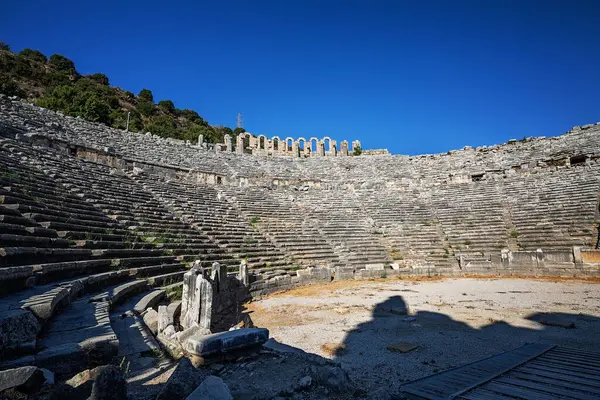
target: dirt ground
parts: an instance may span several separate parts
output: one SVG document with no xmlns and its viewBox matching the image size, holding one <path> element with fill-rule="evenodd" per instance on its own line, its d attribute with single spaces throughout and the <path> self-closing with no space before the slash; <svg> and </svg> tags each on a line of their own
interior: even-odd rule
<svg viewBox="0 0 600 400">
<path fill-rule="evenodd" d="M 593 281 L 570 281 L 562 279 L 503 279 L 464 278 L 460 279 L 442 279 L 355 281 L 336 282 L 303 287 L 257 300 L 246 305 L 255 326 L 269 328 L 272 337 L 283 343 L 339 361 L 355 381 L 370 391 L 384 386 L 394 393 L 402 383 L 519 347 L 526 343 L 539 342 L 597 351 L 600 345 L 600 285 Z M 419 347 L 406 353 L 388 350 L 388 346 L 403 343 Z"/>
</svg>

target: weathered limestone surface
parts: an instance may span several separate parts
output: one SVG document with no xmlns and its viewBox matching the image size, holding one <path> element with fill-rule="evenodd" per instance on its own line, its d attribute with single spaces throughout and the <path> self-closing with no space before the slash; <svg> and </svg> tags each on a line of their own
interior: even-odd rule
<svg viewBox="0 0 600 400">
<path fill-rule="evenodd" d="M 559 137 L 527 139 L 496 145 L 418 156 L 393 156 L 373 150 L 369 156 L 350 156 L 360 143 L 311 138 L 246 137 L 228 138 L 219 151 L 199 138 L 197 146 L 148 134 L 128 133 L 46 110 L 0 95 L 0 362 L 3 368 L 27 365 L 45 366 L 62 378 L 114 357 L 124 347 L 131 347 L 126 322 L 146 320 L 152 330 L 170 340 L 189 344 L 195 355 L 229 346 L 216 339 L 195 340 L 217 326 L 223 330 L 241 322 L 224 320 L 241 301 L 301 285 L 332 280 L 381 278 L 387 276 L 542 275 L 565 276 L 600 276 L 600 252 L 594 249 L 598 241 L 600 176 L 600 124 L 577 127 Z M 173 294 L 183 279 L 183 301 L 167 303 L 164 296 Z M 121 321 L 118 307 L 134 299 L 131 308 L 121 311 L 128 316 Z"/>
<path fill-rule="evenodd" d="M 269 339 L 269 330 L 262 328 L 246 328 L 208 335 L 197 336 L 193 336 L 187 339 L 184 346 L 185 350 L 191 354 L 202 357 L 206 357 L 220 353 L 228 353 L 245 348 L 263 344 Z"/>
</svg>

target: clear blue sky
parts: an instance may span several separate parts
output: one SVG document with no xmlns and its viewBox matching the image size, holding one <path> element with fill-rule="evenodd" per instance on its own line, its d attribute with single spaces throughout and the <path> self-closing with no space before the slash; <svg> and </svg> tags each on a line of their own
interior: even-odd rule
<svg viewBox="0 0 600 400">
<path fill-rule="evenodd" d="M 56 52 L 72 59 L 81 74 L 101 72 L 109 76 L 111 84 L 136 93 L 145 86 L 153 91 L 156 100 L 172 99 L 179 108 L 193 108 L 212 124 L 234 126 L 237 112 L 244 114 L 244 128 L 254 133 L 295 137 L 330 136 L 338 141 L 360 139 L 364 148 L 388 148 L 392 153 L 409 154 L 441 152 L 469 145 L 493 144 L 524 136 L 557 135 L 575 126 L 600 121 L 600 1 L 507 0 L 387 1 L 372 0 L 234 1 L 38 1 L 5 1 L 1 6 L 0 40 L 9 43 L 15 52 L 27 47 L 40 50 L 48 56 Z"/>
</svg>

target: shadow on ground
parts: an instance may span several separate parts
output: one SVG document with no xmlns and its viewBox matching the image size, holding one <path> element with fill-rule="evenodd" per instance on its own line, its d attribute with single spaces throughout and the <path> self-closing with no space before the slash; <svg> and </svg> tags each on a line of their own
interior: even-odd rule
<svg viewBox="0 0 600 400">
<path fill-rule="evenodd" d="M 529 327 L 513 326 L 503 321 L 490 320 L 489 324 L 478 329 L 442 313 L 426 311 L 411 312 L 403 296 L 392 296 L 373 307 L 371 319 L 348 332 L 333 357 L 349 372 L 354 381 L 368 393 L 368 397 L 384 399 L 398 393 L 401 385 L 409 381 L 484 358 L 519 347 L 527 343 L 545 343 L 587 350 L 597 350 L 600 334 L 600 318 L 592 315 L 544 312 L 539 312 L 522 316 L 530 322 Z"/>
</svg>

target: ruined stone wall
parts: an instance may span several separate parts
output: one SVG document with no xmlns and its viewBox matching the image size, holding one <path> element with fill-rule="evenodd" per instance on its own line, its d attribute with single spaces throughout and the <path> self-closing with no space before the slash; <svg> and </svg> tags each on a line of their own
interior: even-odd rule
<svg viewBox="0 0 600 400">
<path fill-rule="evenodd" d="M 594 163 L 600 156 L 600 124 L 575 127 L 564 135 L 548 138 L 532 138 L 493 146 L 469 147 L 440 154 L 413 156 L 325 157 L 272 157 L 262 158 L 234 152 L 209 150 L 205 145 L 195 146 L 185 142 L 163 138 L 150 134 L 129 133 L 56 113 L 2 96 L 0 100 L 0 120 L 3 127 L 0 131 L 9 136 L 25 137 L 36 134 L 63 140 L 70 144 L 99 150 L 110 149 L 112 153 L 122 158 L 155 165 L 168 165 L 227 177 L 227 184 L 236 186 L 299 185 L 310 181 L 313 185 L 327 188 L 404 187 L 459 183 L 486 180 L 499 180 L 515 174 L 532 174 L 542 170 L 555 170 Z"/>
</svg>

